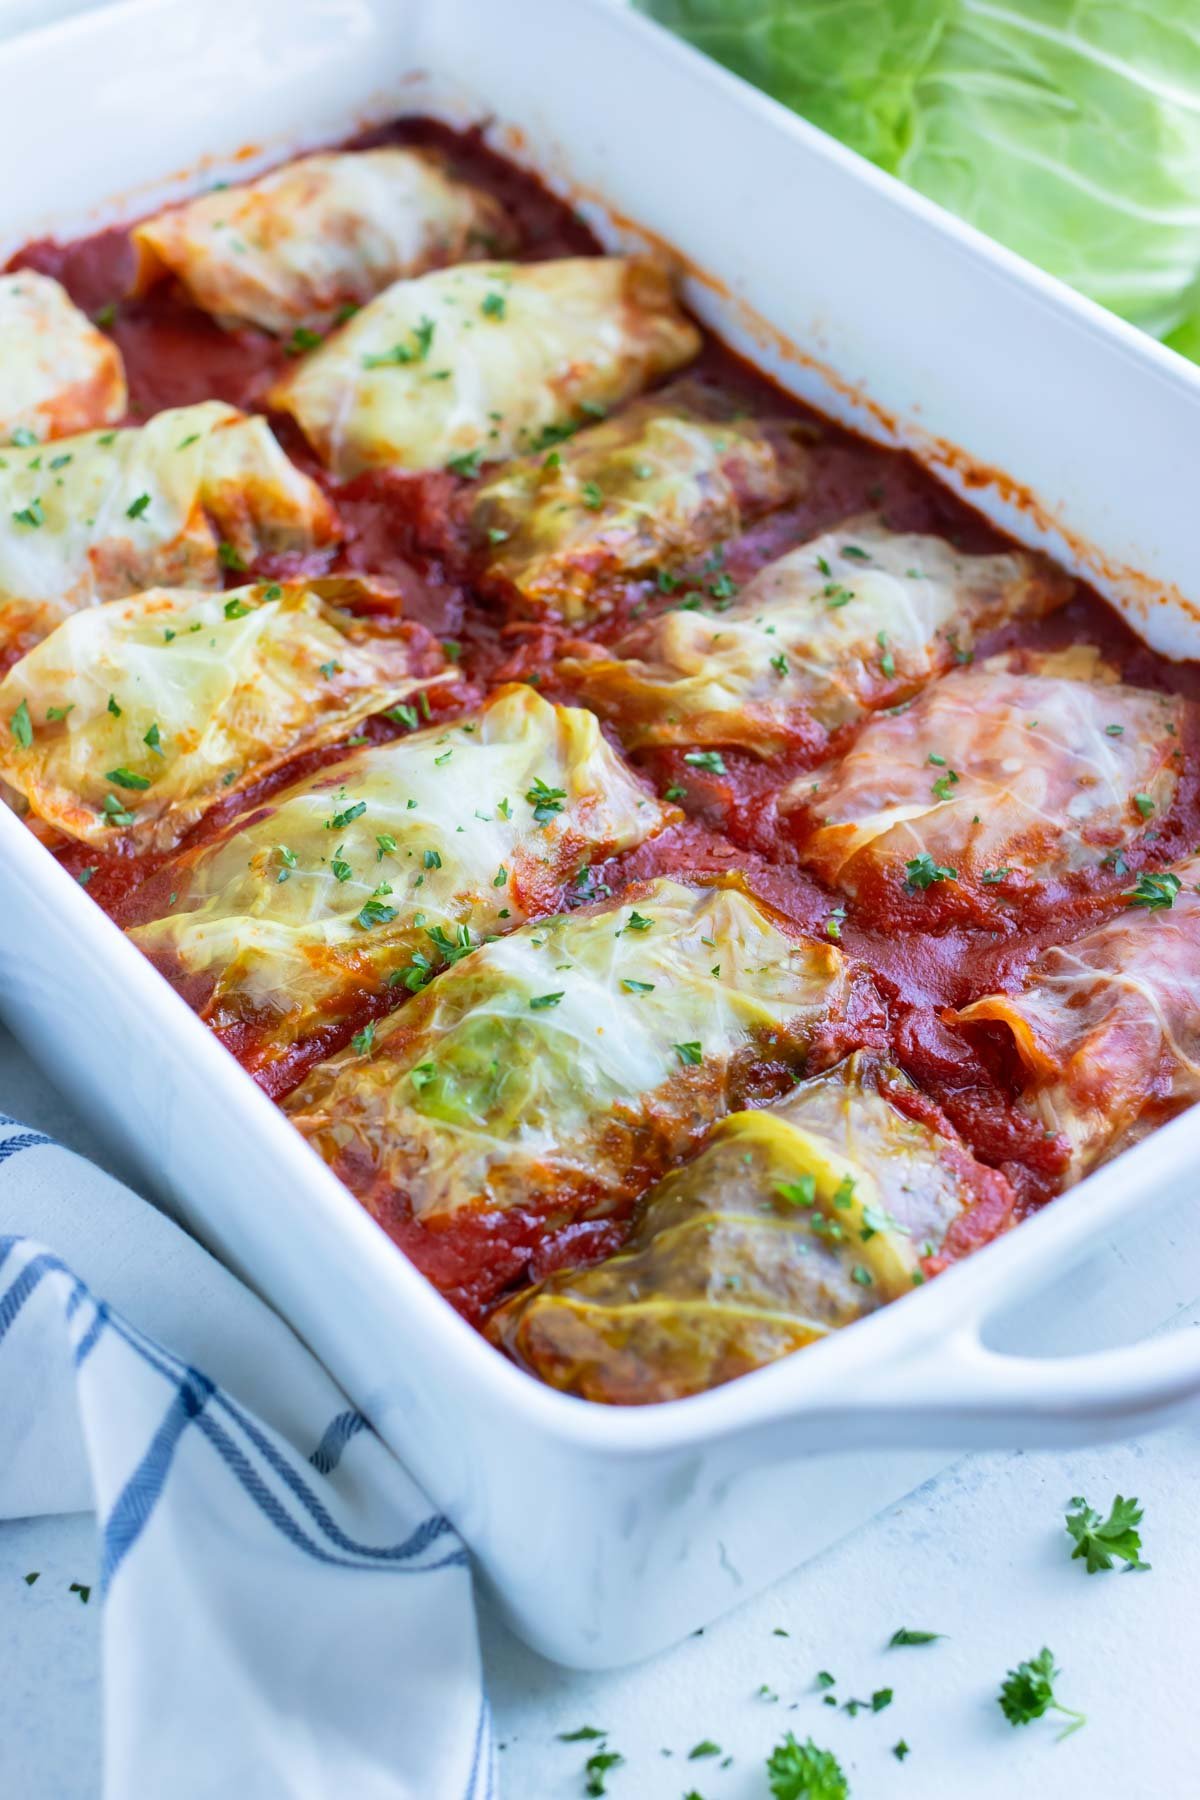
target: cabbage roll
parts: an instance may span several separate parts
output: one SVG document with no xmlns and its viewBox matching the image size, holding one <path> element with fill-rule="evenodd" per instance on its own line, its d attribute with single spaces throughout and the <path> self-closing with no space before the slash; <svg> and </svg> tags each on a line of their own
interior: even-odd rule
<svg viewBox="0 0 1200 1800">
<path fill-rule="evenodd" d="M 123 363 L 118 347 L 77 308 L 59 282 L 28 268 L 0 276 L 0 444 L 30 445 L 116 422 L 126 410 L 127 396 Z"/>
<path fill-rule="evenodd" d="M 294 416 L 323 463 L 340 478 L 372 468 L 441 469 L 472 477 L 482 464 L 545 446 L 696 356 L 701 335 L 676 304 L 669 273 L 645 258 L 587 257 L 527 264 L 474 263 L 394 283 L 273 388 L 270 404 Z"/>
<path fill-rule="evenodd" d="M 335 742 L 372 714 L 409 700 L 420 690 L 458 680 L 435 640 L 421 627 L 346 611 L 371 592 L 368 582 L 352 579 L 246 586 L 220 595 L 160 588 L 74 613 L 12 668 L 0 685 L 0 717 L 9 727 L 0 737 L 0 779 L 22 797 L 31 819 L 103 850 L 123 840 L 143 849 L 169 850 L 208 807 L 246 788 L 292 757 Z"/>
<path fill-rule="evenodd" d="M 502 206 L 489 195 L 453 177 L 436 151 L 390 146 L 366 151 L 305 156 L 253 181 L 212 191 L 143 222 L 130 234 L 139 259 L 134 291 L 143 292 L 168 275 L 176 276 L 198 306 L 231 327 L 246 322 L 280 335 L 325 328 L 396 280 L 507 248 L 514 230 Z"/>
</svg>

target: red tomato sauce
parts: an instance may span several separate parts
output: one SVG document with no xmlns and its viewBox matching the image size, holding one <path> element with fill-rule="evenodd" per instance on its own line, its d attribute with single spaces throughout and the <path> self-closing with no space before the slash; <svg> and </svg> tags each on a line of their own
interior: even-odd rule
<svg viewBox="0 0 1200 1800">
<path fill-rule="evenodd" d="M 982 1162 L 1010 1178 L 1022 1212 L 1046 1201 L 1062 1175 L 1065 1148 L 1017 1111 L 1018 1073 L 999 1033 L 978 1032 L 967 1042 L 941 1015 L 991 990 L 1013 987 L 1041 947 L 1070 939 L 1119 907 L 1128 878 L 1104 871 L 1042 895 L 1037 906 L 974 920 L 942 917 L 936 893 L 896 896 L 894 911 L 865 923 L 802 868 L 776 814 L 776 795 L 791 778 L 830 752 L 823 738 L 766 761 L 726 750 L 722 775 L 687 766 L 683 749 L 647 752 L 632 760 L 656 791 L 681 790 L 687 821 L 630 854 L 592 870 L 562 902 L 570 905 L 658 874 L 698 879 L 737 874 L 799 931 L 837 936 L 843 950 L 873 971 L 879 1016 L 857 1040 L 880 1043 L 923 1089 L 932 1118 L 949 1120 Z M 321 571 L 371 573 L 396 585 L 401 612 L 451 644 L 465 678 L 457 690 L 430 693 L 439 720 L 468 709 L 501 679 L 530 679 L 551 699 L 568 699 L 554 679 L 555 653 L 567 636 L 609 643 L 628 627 L 631 610 L 644 617 L 672 603 L 649 582 L 631 583 L 619 608 L 586 632 L 512 618 L 478 580 L 464 526 L 472 483 L 446 473 L 365 475 L 341 485 L 324 475 L 291 420 L 274 415 L 271 423 L 293 459 L 330 494 L 342 522 L 341 548 L 320 560 Z M 803 497 L 767 516 L 694 567 L 700 583 L 722 573 L 738 584 L 785 551 L 857 512 L 878 511 L 894 530 L 940 533 L 965 551 L 1007 548 L 1003 536 L 904 453 L 880 448 L 810 412 L 709 336 L 689 375 L 720 388 L 761 419 L 805 420 L 813 434 L 814 477 Z M 213 397 L 252 410 L 289 363 L 287 346 L 258 329 L 223 330 L 166 282 L 138 300 L 125 299 L 135 261 L 126 227 L 67 243 L 33 242 L 11 260 L 55 276 L 112 333 L 124 357 L 130 392 L 128 424 L 159 411 Z M 478 1320 L 514 1283 L 612 1251 L 627 1227 L 620 1218 L 556 1220 L 546 1208 L 453 1218 L 431 1230 L 391 1201 L 379 1216 L 391 1236 L 468 1317 Z M 602 247 L 568 205 L 486 147 L 479 136 L 415 118 L 363 136 L 348 147 L 401 144 L 437 145 L 461 174 L 500 197 L 518 224 L 522 261 L 594 253 Z M 1080 585 L 1068 606 L 1045 620 L 1012 624 L 978 644 L 977 657 L 1005 647 L 1096 643 L 1130 682 L 1200 699 L 1200 666 L 1167 662 L 1145 647 L 1095 593 Z M 70 845 L 55 852 L 75 875 L 89 869 L 88 893 L 124 925 L 157 915 L 171 883 L 163 858 L 97 853 Z M 1200 763 L 1191 719 L 1182 780 L 1171 812 L 1127 858 L 1129 872 L 1165 862 L 1200 843 Z M 352 1014 L 307 1040 L 260 1078 L 275 1097 L 295 1086 L 309 1067 L 394 1004 L 392 995 L 363 998 Z M 203 843 L 286 785 L 346 753 L 344 744 L 303 756 L 212 811 L 186 836 L 183 850 Z M 1005 1199 L 987 1190 L 944 1257 L 961 1255 L 1006 1223 Z M 253 1034 L 229 1033 L 228 1048 L 254 1066 Z M 404 730 L 380 717 L 362 728 L 374 743 Z M 291 572 L 276 565 L 228 576 L 228 585 Z"/>
</svg>

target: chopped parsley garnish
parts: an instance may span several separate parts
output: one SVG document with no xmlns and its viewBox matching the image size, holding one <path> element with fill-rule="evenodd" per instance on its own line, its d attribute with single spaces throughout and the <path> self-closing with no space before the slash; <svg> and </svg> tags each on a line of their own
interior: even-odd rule
<svg viewBox="0 0 1200 1800">
<path fill-rule="evenodd" d="M 373 1045 L 376 1027 L 374 1022 L 371 1022 L 351 1037 L 351 1045 L 356 1054 L 365 1055 L 370 1051 Z"/>
<path fill-rule="evenodd" d="M 683 1064 L 693 1066 L 702 1064 L 703 1058 L 702 1044 L 697 1040 L 681 1043 L 675 1043 L 673 1047 Z"/>
<path fill-rule="evenodd" d="M 589 1799 L 606 1794 L 605 1776 L 610 1770 L 623 1764 L 625 1759 L 620 1753 L 608 1750 L 600 1750 L 589 1757 L 585 1765 L 586 1778 L 585 1785 L 585 1792 Z"/>
<path fill-rule="evenodd" d="M 873 1691 L 871 1698 L 871 1711 L 877 1714 L 891 1704 L 894 1697 L 894 1691 L 889 1687 Z"/>
<path fill-rule="evenodd" d="M 677 802 L 686 798 L 687 794 L 687 789 L 676 784 L 671 784 L 664 792 L 663 798 L 668 801 Z"/>
<path fill-rule="evenodd" d="M 400 723 L 411 729 L 417 728 L 418 716 L 415 708 L 408 704 L 400 703 L 387 710 L 384 716 L 393 722 Z"/>
<path fill-rule="evenodd" d="M 69 1586 L 69 1592 L 78 1594 L 81 1603 L 85 1605 L 89 1602 L 91 1590 L 90 1584 L 82 1584 L 78 1582 L 72 1582 Z"/>
<path fill-rule="evenodd" d="M 64 720 L 74 708 L 74 702 L 64 706 L 48 706 L 46 713 L 46 722 L 58 722 Z"/>
<path fill-rule="evenodd" d="M 986 885 L 996 885 L 1003 881 L 1012 871 L 1007 866 L 981 871 L 981 881 Z"/>
<path fill-rule="evenodd" d="M 836 1679 L 833 1674 L 826 1670 L 822 1670 L 817 1673 L 815 1681 L 816 1687 L 820 1690 L 832 1688 L 836 1683 Z"/>
<path fill-rule="evenodd" d="M 529 1006 L 531 1010 L 544 1010 L 557 1006 L 564 996 L 564 991 L 560 991 L 533 997 L 529 999 Z"/>
<path fill-rule="evenodd" d="M 825 933 L 831 940 L 838 942 L 841 938 L 841 926 L 846 916 L 846 908 L 839 906 L 827 917 L 824 927 Z"/>
<path fill-rule="evenodd" d="M 653 919 L 640 914 L 635 908 L 631 912 L 624 929 L 642 932 L 651 929 L 654 923 Z"/>
<path fill-rule="evenodd" d="M 435 322 L 423 315 L 419 323 L 410 333 L 412 345 L 398 343 L 384 353 L 363 355 L 361 364 L 368 369 L 391 366 L 402 366 L 425 360 L 430 350 L 435 332 Z"/>
<path fill-rule="evenodd" d="M 951 790 L 960 781 L 958 776 L 953 770 L 948 770 L 946 774 L 935 780 L 932 784 L 932 792 L 934 797 L 941 802 L 946 802 L 952 798 Z"/>
<path fill-rule="evenodd" d="M 546 823 L 555 815 L 562 812 L 567 795 L 565 790 L 550 787 L 540 777 L 535 779 L 525 796 L 526 800 L 534 809 L 534 818 L 537 823 Z"/>
<path fill-rule="evenodd" d="M 1080 1496 L 1073 1497 L 1069 1505 L 1076 1510 L 1065 1515 L 1065 1527 L 1075 1543 L 1072 1559 L 1086 1559 L 1087 1574 L 1112 1569 L 1114 1557 L 1122 1559 L 1131 1570 L 1146 1571 L 1151 1567 L 1140 1559 L 1141 1541 L 1138 1529 L 1144 1513 L 1136 1498 L 1126 1499 L 1118 1494 L 1112 1503 L 1108 1517 L 1104 1519 Z"/>
<path fill-rule="evenodd" d="M 596 482 L 590 480 L 582 482 L 580 490 L 582 501 L 585 507 L 590 510 L 598 510 L 602 507 L 604 498 L 602 491 Z"/>
<path fill-rule="evenodd" d="M 286 347 L 287 354 L 297 356 L 319 347 L 323 340 L 320 334 L 304 326 L 298 326 L 293 330 L 291 338 Z"/>
<path fill-rule="evenodd" d="M 79 885 L 86 888 L 97 871 L 97 866 L 89 866 L 81 869 L 76 876 L 76 880 Z"/>
<path fill-rule="evenodd" d="M 110 302 L 100 308 L 93 317 L 95 324 L 103 329 L 110 329 L 115 322 L 116 314 L 116 303 Z"/>
<path fill-rule="evenodd" d="M 426 849 L 423 853 L 423 867 L 427 870 L 438 869 L 442 867 L 442 859 L 439 852 L 435 849 Z"/>
<path fill-rule="evenodd" d="M 1055 1696 L 1054 1683 L 1062 1671 L 1055 1668 L 1051 1651 L 1044 1647 L 1035 1658 L 1019 1663 L 1015 1670 L 1009 1670 L 997 1700 L 1007 1720 L 1014 1726 L 1030 1723 L 1052 1709 L 1070 1718 L 1072 1722 L 1059 1733 L 1060 1740 L 1087 1722 L 1085 1715 L 1061 1704 Z"/>
<path fill-rule="evenodd" d="M 324 679 L 329 680 L 337 673 L 341 672 L 341 665 L 335 660 L 331 660 L 319 665 L 319 672 Z M 228 606 L 226 610 L 228 615 Z"/>
<path fill-rule="evenodd" d="M 379 925 L 388 923 L 396 918 L 398 909 L 371 898 L 364 903 L 356 918 L 356 922 L 361 929 L 370 929 Z"/>
<path fill-rule="evenodd" d="M 336 880 L 341 883 L 351 879 L 353 874 L 352 867 L 340 854 L 342 846 L 339 846 L 330 863 L 330 869 Z"/>
<path fill-rule="evenodd" d="M 27 749 L 33 745 L 33 727 L 26 698 L 22 699 L 10 718 L 10 730 L 13 737 L 20 746 Z"/>
<path fill-rule="evenodd" d="M 787 677 L 789 666 L 786 655 L 782 652 L 770 658 L 770 666 L 780 678 Z"/>
<path fill-rule="evenodd" d="M 877 633 L 876 640 L 882 653 L 880 659 L 880 669 L 885 678 L 890 679 L 895 676 L 895 661 L 892 653 L 888 646 L 888 634 L 882 630 Z"/>
<path fill-rule="evenodd" d="M 237 620 L 248 615 L 253 609 L 240 599 L 234 598 L 225 602 L 223 610 L 225 619 L 229 621 Z"/>
<path fill-rule="evenodd" d="M 508 877 L 508 872 L 504 865 L 500 865 L 492 882 L 493 887 L 502 887 L 507 883 Z"/>
<path fill-rule="evenodd" d="M 152 750 L 161 755 L 161 733 L 157 722 L 153 722 L 144 735 L 143 742 Z"/>
<path fill-rule="evenodd" d="M 284 866 L 276 876 L 276 883 L 281 884 L 290 879 L 291 872 L 297 867 L 297 857 L 291 849 L 285 846 L 278 846 L 278 853 Z"/>
<path fill-rule="evenodd" d="M 410 1073 L 413 1085 L 420 1091 L 432 1084 L 437 1078 L 436 1064 L 431 1061 L 414 1066 Z"/>
<path fill-rule="evenodd" d="M 910 1749 L 905 1740 L 901 1739 L 892 1748 L 892 1753 L 898 1761 L 902 1762 L 910 1753 Z"/>
<path fill-rule="evenodd" d="M 940 1640 L 945 1634 L 908 1628 L 898 1628 L 889 1640 L 888 1648 L 919 1646 Z"/>
<path fill-rule="evenodd" d="M 1182 886 L 1181 879 L 1169 871 L 1142 871 L 1137 875 L 1134 887 L 1122 894 L 1128 905 L 1153 910 L 1171 908 Z"/>
<path fill-rule="evenodd" d="M 499 320 L 504 318 L 506 311 L 506 299 L 502 294 L 493 291 L 485 295 L 481 307 L 481 311 L 484 316 Z"/>
<path fill-rule="evenodd" d="M 585 1725 L 575 1730 L 557 1734 L 558 1740 L 564 1742 L 576 1742 L 602 1739 L 608 1735 L 606 1730 Z"/>
<path fill-rule="evenodd" d="M 341 829 L 363 815 L 366 811 L 366 803 L 361 801 L 334 814 L 331 819 L 325 821 L 325 828 L 329 830 L 337 830 Z"/>
<path fill-rule="evenodd" d="M 144 492 L 134 499 L 126 509 L 126 516 L 131 519 L 139 518 L 146 512 L 151 502 L 150 493 Z"/>
<path fill-rule="evenodd" d="M 1125 729 L 1122 725 L 1114 723 L 1105 727 L 1106 736 L 1117 737 L 1123 735 Z"/>
<path fill-rule="evenodd" d="M 35 433 L 27 426 L 19 426 L 11 432 L 11 441 L 14 447 L 23 448 L 32 447 L 40 441 Z"/>
<path fill-rule="evenodd" d="M 458 926 L 455 939 L 449 938 L 441 926 L 428 927 L 425 933 L 448 964 L 453 964 L 469 953 L 475 947 L 468 927 L 464 924 Z"/>
<path fill-rule="evenodd" d="M 27 507 L 13 512 L 13 517 L 15 522 L 31 528 L 38 528 L 44 523 L 45 517 L 42 504 L 39 498 L 34 498 Z"/>
<path fill-rule="evenodd" d="M 226 540 L 221 540 L 217 546 L 217 556 L 221 566 L 232 571 L 244 571 L 247 565 L 245 560 L 235 546 Z M 227 610 L 226 617 L 241 615 L 231 614 Z"/>
<path fill-rule="evenodd" d="M 644 994 L 654 991 L 654 984 L 625 977 L 622 981 L 622 987 L 628 992 L 635 994 Z"/>
<path fill-rule="evenodd" d="M 780 1182 L 775 1184 L 775 1192 L 790 1205 L 807 1208 L 815 1205 L 816 1191 L 815 1175 L 805 1174 L 793 1182 Z"/>
<path fill-rule="evenodd" d="M 123 788 L 133 790 L 144 790 L 149 788 L 151 783 L 149 779 L 122 766 L 118 767 L 105 773 L 104 779 Z"/>
<path fill-rule="evenodd" d="M 110 793 L 105 796 L 102 804 L 106 822 L 113 825 L 122 826 L 132 825 L 134 821 L 134 815 L 116 795 Z"/>
<path fill-rule="evenodd" d="M 775 1800 L 847 1800 L 850 1792 L 848 1782 L 839 1762 L 832 1752 L 817 1747 L 810 1737 L 801 1745 L 789 1731 L 767 1760 L 768 1785 Z"/>
<path fill-rule="evenodd" d="M 722 1750 L 720 1745 L 709 1739 L 705 1739 L 695 1744 L 688 1753 L 688 1760 L 695 1760 L 722 1755 Z"/>
<path fill-rule="evenodd" d="M 1148 818 L 1156 809 L 1156 803 L 1150 796 L 1144 793 L 1138 793 L 1133 796 L 1134 805 L 1143 819 Z"/>
<path fill-rule="evenodd" d="M 120 718 L 122 715 L 122 709 L 111 692 L 108 697 L 106 710 L 115 718 Z"/>
<path fill-rule="evenodd" d="M 937 864 L 929 852 L 923 852 L 906 863 L 906 886 L 910 889 L 926 889 L 935 883 L 949 879 L 957 879 L 957 873 L 955 869 Z"/>
<path fill-rule="evenodd" d="M 24 1583 L 28 1586 L 34 1585 L 39 1578 L 40 1571 L 33 1571 L 28 1573 L 23 1577 Z"/>
<path fill-rule="evenodd" d="M 467 479 L 473 479 L 479 475 L 482 458 L 482 452 L 477 448 L 449 458 L 445 466 L 448 472 Z"/>
<path fill-rule="evenodd" d="M 685 754 L 684 761 L 689 765 L 705 771 L 721 775 L 726 773 L 726 766 L 719 751 L 712 750 L 707 751 L 693 751 Z"/>
</svg>

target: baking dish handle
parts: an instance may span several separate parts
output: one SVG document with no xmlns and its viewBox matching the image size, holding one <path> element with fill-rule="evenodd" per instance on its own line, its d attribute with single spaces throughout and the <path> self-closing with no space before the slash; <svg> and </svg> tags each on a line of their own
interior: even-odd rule
<svg viewBox="0 0 1200 1800">
<path fill-rule="evenodd" d="M 984 1344 L 980 1322 L 962 1322 L 951 1334 L 932 1337 L 881 1369 L 873 1369 L 854 1399 L 830 1397 L 829 1404 L 796 1419 L 808 1448 L 865 1448 L 886 1444 L 951 1446 L 963 1449 L 1057 1447 L 1123 1437 L 1175 1420 L 1200 1400 L 1200 1328 L 1171 1330 L 1134 1345 L 1084 1354 L 1040 1357 L 1010 1354 Z"/>
</svg>

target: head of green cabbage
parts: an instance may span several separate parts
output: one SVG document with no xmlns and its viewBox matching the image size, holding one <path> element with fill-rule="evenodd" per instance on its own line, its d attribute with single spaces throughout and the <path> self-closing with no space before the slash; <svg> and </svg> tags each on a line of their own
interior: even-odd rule
<svg viewBox="0 0 1200 1800">
<path fill-rule="evenodd" d="M 634 0 L 637 6 L 883 168 L 1120 315 L 1200 361 L 1200 0 Z"/>
</svg>

